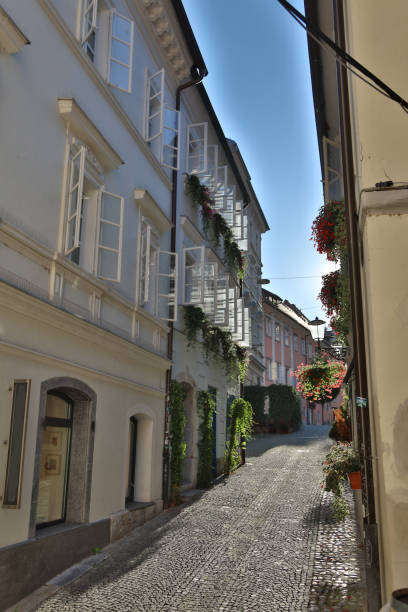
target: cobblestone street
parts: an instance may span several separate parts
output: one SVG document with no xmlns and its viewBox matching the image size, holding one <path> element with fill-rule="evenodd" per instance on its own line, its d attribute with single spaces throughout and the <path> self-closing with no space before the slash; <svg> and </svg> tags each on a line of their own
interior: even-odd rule
<svg viewBox="0 0 408 612">
<path fill-rule="evenodd" d="M 321 490 L 321 462 L 330 443 L 327 437 L 328 427 L 309 426 L 292 435 L 259 435 L 248 444 L 247 463 L 227 480 L 223 480 L 189 506 L 165 512 L 102 552 L 107 555 L 98 565 L 70 584 L 64 586 L 36 609 L 44 612 L 77 611 L 119 612 L 134 611 L 156 612 L 241 611 L 279 611 L 300 612 L 306 610 L 365 611 L 362 569 L 363 552 L 359 545 L 354 511 L 344 524 L 333 523 L 330 497 Z M 348 491 L 347 500 L 352 509 L 353 495 Z"/>
</svg>

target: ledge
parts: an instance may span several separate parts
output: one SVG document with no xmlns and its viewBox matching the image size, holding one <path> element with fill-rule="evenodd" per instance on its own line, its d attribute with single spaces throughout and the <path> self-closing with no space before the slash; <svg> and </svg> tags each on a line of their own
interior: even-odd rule
<svg viewBox="0 0 408 612">
<path fill-rule="evenodd" d="M 72 133 L 90 147 L 93 152 L 106 170 L 113 170 L 118 168 L 124 163 L 117 153 L 110 145 L 101 133 L 91 121 L 73 98 L 58 98 L 58 109 L 59 113 L 69 126 Z"/>
<path fill-rule="evenodd" d="M 366 223 L 367 216 L 395 215 L 408 214 L 408 186 L 405 185 L 400 187 L 392 187 L 380 189 L 366 189 L 361 192 L 359 214 L 359 222 L 360 230 L 363 231 Z"/>
<path fill-rule="evenodd" d="M 7 53 L 12 54 L 19 52 L 26 44 L 30 44 L 30 42 L 4 10 L 1 6 L 0 8 L 0 49 Z"/>
<path fill-rule="evenodd" d="M 162 234 L 170 230 L 173 226 L 170 220 L 156 202 L 146 189 L 134 189 L 134 199 L 141 207 L 144 216 L 148 217 L 153 223 L 156 229 Z"/>
</svg>

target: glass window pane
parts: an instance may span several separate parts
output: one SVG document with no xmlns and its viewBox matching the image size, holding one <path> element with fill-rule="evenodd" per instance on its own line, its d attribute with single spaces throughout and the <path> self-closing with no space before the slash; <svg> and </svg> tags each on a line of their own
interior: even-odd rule
<svg viewBox="0 0 408 612">
<path fill-rule="evenodd" d="M 169 145 L 175 148 L 177 147 L 177 132 L 172 131 L 174 130 L 165 129 L 164 132 L 164 143 L 165 145 Z"/>
<path fill-rule="evenodd" d="M 119 87 L 127 91 L 129 86 L 129 69 L 117 63 L 113 60 L 111 60 L 110 71 L 110 83 Z"/>
<path fill-rule="evenodd" d="M 178 129 L 178 112 L 168 108 L 164 109 L 165 114 L 164 119 L 164 123 L 166 127 L 176 130 Z"/>
<path fill-rule="evenodd" d="M 121 200 L 120 198 L 104 193 L 102 194 L 101 213 L 101 219 L 115 223 L 120 224 Z"/>
<path fill-rule="evenodd" d="M 176 168 L 177 166 L 177 151 L 173 149 L 166 146 L 165 146 L 163 150 L 163 163 L 168 166 L 172 168 Z"/>
<path fill-rule="evenodd" d="M 115 14 L 113 16 L 113 27 L 112 32 L 114 36 L 126 42 L 130 43 L 131 29 L 131 24 L 130 22 Z"/>
<path fill-rule="evenodd" d="M 110 279 L 116 280 L 118 272 L 118 254 L 113 252 L 104 250 L 103 248 L 99 248 L 98 257 L 98 274 L 103 277 Z"/>
<path fill-rule="evenodd" d="M 156 115 L 156 116 L 149 120 L 149 132 L 148 136 L 149 140 L 154 138 L 160 134 L 160 115 Z"/>
<path fill-rule="evenodd" d="M 70 436 L 71 432 L 70 428 L 64 427 L 55 427 L 47 426 L 43 435 L 43 442 L 40 473 L 39 489 L 37 507 L 37 515 L 36 519 L 37 525 L 54 521 L 61 521 L 65 520 L 66 496 L 67 490 L 67 476 L 69 460 Z"/>
<path fill-rule="evenodd" d="M 79 181 L 80 165 L 80 156 L 79 156 L 72 162 L 71 169 L 72 174 L 71 179 L 71 188 L 75 186 Z"/>
<path fill-rule="evenodd" d="M 119 247 L 119 227 L 106 223 L 101 222 L 100 229 L 99 243 L 104 246 L 116 249 L 120 248 Z"/>
<path fill-rule="evenodd" d="M 158 73 L 157 75 L 152 78 L 150 78 L 150 87 L 149 96 L 150 98 L 154 96 L 160 92 L 161 91 L 161 87 L 162 79 L 161 73 Z"/>
<path fill-rule="evenodd" d="M 114 58 L 128 65 L 130 64 L 130 47 L 127 45 L 115 39 L 112 39 L 112 43 L 111 54 L 112 58 Z"/>
<path fill-rule="evenodd" d="M 76 217 L 75 217 L 69 222 L 68 227 L 68 237 L 67 250 L 69 250 L 74 247 L 75 241 L 75 225 Z"/>
<path fill-rule="evenodd" d="M 53 395 L 49 394 L 47 397 L 46 412 L 46 416 L 56 418 L 67 419 L 71 418 L 71 406 L 67 401 L 60 397 Z"/>
<path fill-rule="evenodd" d="M 4 500 L 4 505 L 9 505 L 16 506 L 19 502 L 18 496 L 20 479 L 20 471 L 24 441 L 23 437 L 26 414 L 26 401 L 28 390 L 28 382 L 19 382 L 14 384 L 13 402 L 10 431 L 9 446 L 9 453 L 7 466 L 6 485 Z"/>
</svg>

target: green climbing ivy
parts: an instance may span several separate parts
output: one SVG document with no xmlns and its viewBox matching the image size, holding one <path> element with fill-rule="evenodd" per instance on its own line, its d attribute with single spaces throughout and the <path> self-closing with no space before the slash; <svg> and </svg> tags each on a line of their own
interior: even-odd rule
<svg viewBox="0 0 408 612">
<path fill-rule="evenodd" d="M 230 473 L 240 465 L 241 461 L 241 455 L 240 450 L 242 445 L 251 435 L 253 427 L 253 410 L 251 404 L 243 398 L 236 398 L 231 404 L 229 409 L 230 415 L 230 436 L 225 453 L 224 464 L 226 473 Z"/>
<path fill-rule="evenodd" d="M 240 279 L 244 278 L 246 270 L 246 261 L 237 243 L 234 239 L 233 233 L 224 217 L 213 209 L 214 201 L 211 197 L 209 189 L 205 186 L 201 185 L 198 175 L 186 174 L 186 181 L 187 193 L 190 195 L 194 205 L 200 208 L 203 220 L 203 227 L 206 234 L 210 233 L 210 237 L 217 246 L 223 238 L 224 254 L 224 262 L 232 276 L 238 275 Z"/>
<path fill-rule="evenodd" d="M 182 480 L 183 467 L 183 463 L 186 453 L 186 444 L 184 441 L 184 433 L 186 421 L 184 411 L 184 405 L 185 393 L 182 384 L 172 379 L 170 386 L 169 406 L 170 412 L 170 425 L 169 429 L 171 448 L 170 468 L 171 474 L 171 500 L 176 504 L 180 503 L 180 488 Z"/>
<path fill-rule="evenodd" d="M 244 382 L 249 359 L 249 354 L 247 350 L 233 341 L 231 333 L 212 324 L 201 308 L 197 306 L 188 305 L 184 307 L 184 316 L 185 330 L 189 347 L 198 343 L 197 335 L 200 330 L 202 337 L 202 347 L 207 358 L 211 355 L 217 360 L 223 361 L 226 371 L 230 376 Z"/>
<path fill-rule="evenodd" d="M 212 483 L 212 465 L 213 443 L 213 430 L 212 426 L 213 420 L 213 416 L 215 409 L 215 402 L 209 391 L 199 391 L 197 399 L 197 403 L 198 413 L 200 417 L 198 449 L 199 453 L 197 476 L 197 486 L 200 488 L 209 488 Z"/>
</svg>

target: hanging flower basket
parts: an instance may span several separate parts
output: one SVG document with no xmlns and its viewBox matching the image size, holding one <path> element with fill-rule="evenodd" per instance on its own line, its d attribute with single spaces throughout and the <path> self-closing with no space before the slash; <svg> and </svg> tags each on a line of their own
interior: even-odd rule
<svg viewBox="0 0 408 612">
<path fill-rule="evenodd" d="M 312 364 L 300 364 L 296 370 L 291 374 L 297 378 L 297 390 L 306 399 L 312 401 L 329 401 L 333 399 L 334 391 L 340 388 L 346 373 L 346 365 L 341 361 L 325 359 L 324 357 L 318 359 Z"/>
</svg>

